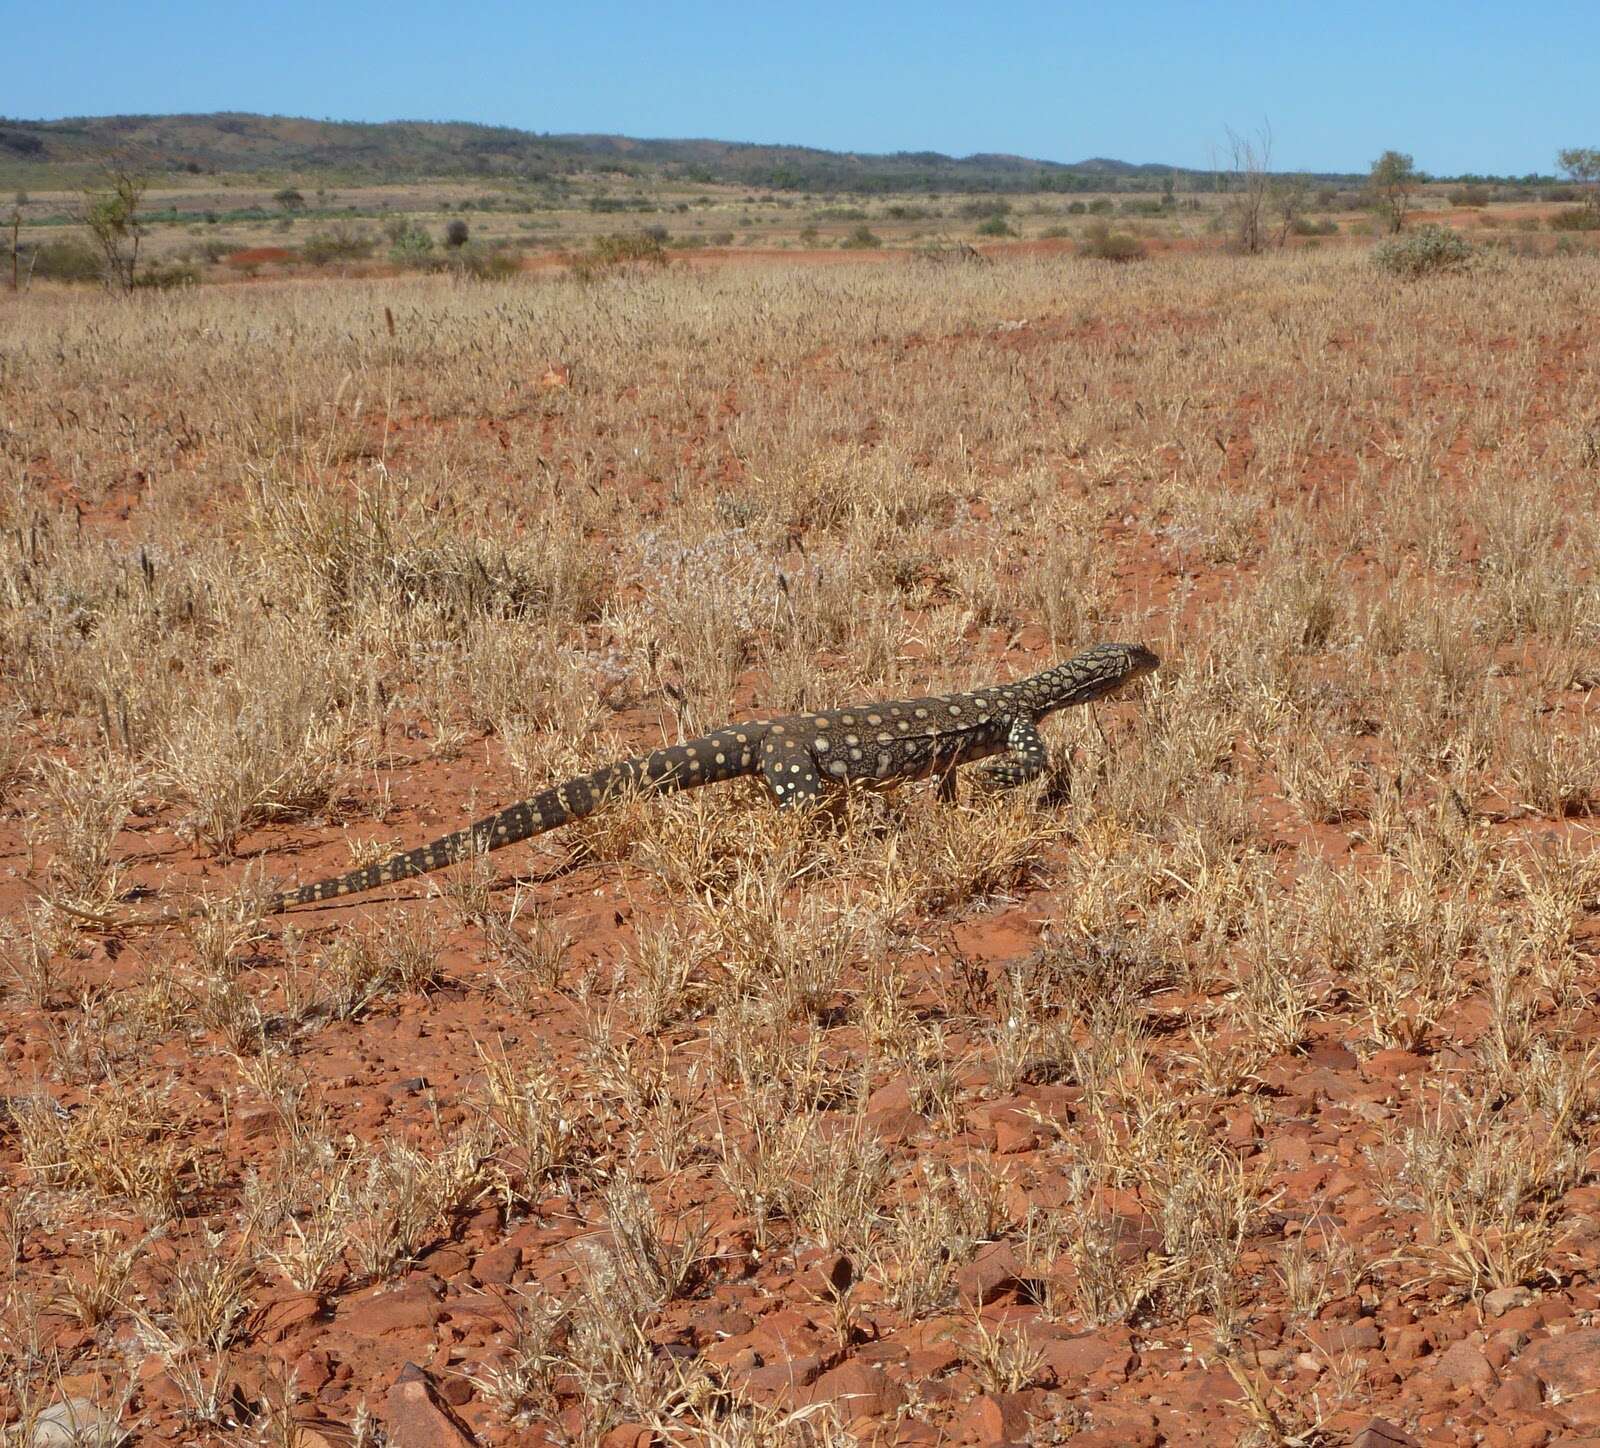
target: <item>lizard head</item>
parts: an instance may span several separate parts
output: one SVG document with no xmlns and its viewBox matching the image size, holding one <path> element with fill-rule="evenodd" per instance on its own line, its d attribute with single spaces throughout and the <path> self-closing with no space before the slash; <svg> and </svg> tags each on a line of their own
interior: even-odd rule
<svg viewBox="0 0 1600 1448">
<path fill-rule="evenodd" d="M 1112 694 L 1156 669 L 1161 662 L 1159 656 L 1140 643 L 1108 643 L 1095 646 L 1060 665 L 1052 672 L 1061 676 L 1063 704 L 1089 703 Z"/>
</svg>

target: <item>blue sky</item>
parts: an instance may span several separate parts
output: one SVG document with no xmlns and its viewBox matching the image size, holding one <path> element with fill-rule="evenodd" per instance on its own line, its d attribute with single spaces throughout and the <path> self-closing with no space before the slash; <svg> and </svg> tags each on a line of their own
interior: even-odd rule
<svg viewBox="0 0 1600 1448">
<path fill-rule="evenodd" d="M 727 4 L 706 0 L 528 4 L 345 0 L 146 0 L 66 0 L 55 6 L 0 0 L 4 58 L 0 114 L 31 118 L 110 113 L 239 110 L 340 119 L 466 119 L 533 129 L 796 143 L 855 150 L 1005 151 L 1067 162 L 1095 156 L 1207 166 L 1227 127 L 1246 132 L 1270 119 L 1276 168 L 1361 170 L 1386 147 L 1406 150 L 1433 173 L 1552 171 L 1558 147 L 1600 144 L 1600 1 L 1286 0 L 1139 0 L 988 6 L 981 3 Z"/>
</svg>

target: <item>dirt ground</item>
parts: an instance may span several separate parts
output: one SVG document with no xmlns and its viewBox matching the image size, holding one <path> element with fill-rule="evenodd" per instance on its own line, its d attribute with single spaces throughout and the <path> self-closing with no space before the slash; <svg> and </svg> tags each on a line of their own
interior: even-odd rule
<svg viewBox="0 0 1600 1448">
<path fill-rule="evenodd" d="M 1086 263 L 1042 242 L 972 265 L 851 265 L 863 252 L 577 282 L 553 272 L 475 286 L 411 276 L 305 287 L 268 281 L 128 300 L 44 290 L 0 301 L 0 1173 L 4 1174 L 0 1405 L 22 1441 L 282 1443 L 577 1443 L 1572 1444 L 1600 1440 L 1600 1086 L 1596 1085 L 1600 626 L 1596 259 L 1499 257 L 1461 276 L 1399 285 L 1350 247 L 1251 259 L 1169 251 L 1131 267 Z M 1046 725 L 1055 768 L 1023 792 L 854 794 L 811 816 L 779 815 L 748 781 L 615 808 L 507 852 L 340 904 L 262 918 L 263 891 L 369 864 L 593 766 L 738 719 L 1017 678 L 1101 639 L 1144 640 L 1164 665 L 1130 694 Z M 62 907 L 119 919 L 200 902 L 200 917 L 162 930 L 92 925 Z"/>
</svg>

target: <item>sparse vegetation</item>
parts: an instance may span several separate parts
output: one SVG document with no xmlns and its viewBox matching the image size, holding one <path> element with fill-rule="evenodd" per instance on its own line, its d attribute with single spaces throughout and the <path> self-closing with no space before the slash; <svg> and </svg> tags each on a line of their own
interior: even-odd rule
<svg viewBox="0 0 1600 1448">
<path fill-rule="evenodd" d="M 1172 245 L 1161 216 L 1120 223 L 1156 240 L 1138 267 L 926 241 L 869 202 L 889 256 L 663 266 L 669 242 L 572 197 L 541 271 L 463 286 L 456 267 L 505 253 L 473 186 L 472 238 L 399 275 L 274 279 L 125 300 L 47 284 L 20 293 L 0 339 L 0 737 L 0 833 L 14 870 L 0 909 L 0 1411 L 12 1436 L 61 1399 L 97 1400 L 103 1439 L 359 1441 L 409 1359 L 477 1437 L 840 1444 L 880 1437 L 1298 1442 L 1356 1440 L 1376 1415 L 1419 1436 L 1470 1435 L 1532 1415 L 1556 1438 L 1591 1426 L 1590 1397 L 1544 1389 L 1594 1304 L 1596 783 L 1597 439 L 1593 254 L 1495 254 L 1433 286 L 1382 282 L 1362 241 L 1240 258 Z M 778 812 L 740 785 L 616 803 L 574 828 L 374 894 L 263 922 L 269 891 L 383 857 L 582 770 L 727 720 L 1014 678 L 1098 638 L 1145 638 L 1165 659 L 1145 692 L 1050 722 L 1051 772 L 1020 791 L 858 791 L 811 816 Z M 148 908 L 208 902 L 182 931 L 106 934 L 69 915 Z M 767 205 L 754 189 L 671 216 L 678 236 Z M 309 192 L 301 232 L 382 236 Z M 1028 232 L 1091 221 L 1055 198 L 1001 218 Z M 235 251 L 235 223 L 195 224 L 184 245 Z M 1454 252 L 1453 236 L 1410 227 L 1391 246 Z M 846 197 L 795 201 L 795 228 Z M 861 221 L 818 221 L 830 249 Z"/>
</svg>

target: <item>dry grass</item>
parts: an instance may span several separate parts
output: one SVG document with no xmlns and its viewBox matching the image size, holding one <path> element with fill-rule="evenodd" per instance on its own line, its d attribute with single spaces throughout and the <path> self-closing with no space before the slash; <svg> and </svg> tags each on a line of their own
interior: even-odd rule
<svg viewBox="0 0 1600 1448">
<path fill-rule="evenodd" d="M 9 891 L 0 933 L 0 1024 L 9 1047 L 0 1152 L 11 1189 L 8 1348 L 36 1386 L 51 1370 L 39 1303 L 82 1333 L 69 1358 L 134 1315 L 176 1386 L 173 1432 L 236 1432 L 233 1387 L 270 1358 L 251 1306 L 294 1291 L 360 1297 L 519 1233 L 516 1293 L 458 1288 L 493 1323 L 450 1360 L 477 1416 L 595 1444 L 624 1421 L 704 1443 L 844 1442 L 835 1415 L 744 1391 L 688 1324 L 710 1304 L 771 1302 L 851 1361 L 864 1344 L 953 1343 L 961 1390 L 1045 1398 L 1035 1336 L 1012 1319 L 1137 1345 L 1146 1365 L 1105 1397 L 1152 1401 L 1154 1373 L 1199 1374 L 1219 1342 L 1239 1393 L 1171 1434 L 1303 1444 L 1358 1430 L 1331 1358 L 1313 1402 L 1294 1373 L 1304 1336 L 1357 1310 L 1449 1327 L 1496 1287 L 1534 1286 L 1553 1303 L 1600 1268 L 1582 1224 L 1600 1115 L 1593 1068 L 1596 567 L 1591 258 L 1527 259 L 1379 296 L 1359 255 L 1334 248 L 1261 260 L 1162 254 L 1133 274 L 1023 258 L 990 267 L 715 270 L 459 287 L 427 277 L 112 299 L 39 289 L 6 306 L 0 409 L 27 446 L 0 496 L 0 833 L 16 867 L 55 901 L 105 911 L 140 888 L 214 901 L 184 932 L 97 945 L 59 911 Z M 523 851 L 465 862 L 410 905 L 260 920 L 265 892 L 381 856 L 576 772 L 736 718 L 991 682 L 1103 638 L 1146 638 L 1165 662 L 1138 696 L 1050 722 L 1051 775 L 1025 791 L 851 793 L 809 818 L 778 814 L 745 785 L 615 805 Z M 1027 1259 L 1029 1291 L 971 1318 L 957 1276 L 995 1243 Z M 857 1264 L 852 1291 L 821 1303 L 791 1269 L 824 1250 Z M 251 1403 L 251 1430 L 292 1432 L 289 1391 Z M 950 1394 L 902 1410 L 955 1430 Z M 11 1375 L 5 1412 L 38 1405 Z M 1329 1181 L 1356 1195 L 1322 1220 Z"/>
</svg>

